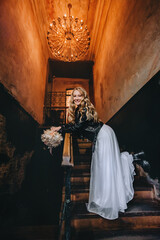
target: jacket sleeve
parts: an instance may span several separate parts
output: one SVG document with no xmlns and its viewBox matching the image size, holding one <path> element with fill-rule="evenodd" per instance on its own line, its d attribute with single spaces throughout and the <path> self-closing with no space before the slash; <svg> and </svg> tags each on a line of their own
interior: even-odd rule
<svg viewBox="0 0 160 240">
<path fill-rule="evenodd" d="M 76 133 L 80 131 L 85 128 L 88 124 L 88 121 L 86 116 L 86 112 L 84 112 L 83 111 L 81 120 L 75 123 L 71 123 L 63 125 L 62 126 L 60 130 L 60 132 L 64 133 L 67 132 L 72 133 Z"/>
</svg>

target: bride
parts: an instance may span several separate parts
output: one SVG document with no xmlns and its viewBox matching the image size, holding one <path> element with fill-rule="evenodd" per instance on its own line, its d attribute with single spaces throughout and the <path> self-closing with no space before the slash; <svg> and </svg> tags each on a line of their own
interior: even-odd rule
<svg viewBox="0 0 160 240">
<path fill-rule="evenodd" d="M 90 187 L 89 196 L 89 200 L 87 204 L 87 211 L 98 214 L 104 218 L 112 220 L 118 218 L 118 212 L 124 212 L 127 207 L 127 203 L 132 199 L 134 195 L 133 182 L 135 173 L 133 163 L 133 157 L 128 152 L 124 152 L 120 153 L 119 147 L 116 136 L 112 128 L 107 125 L 102 123 L 98 118 L 98 115 L 85 90 L 80 87 L 76 87 L 73 91 L 71 97 L 70 104 L 68 112 L 68 124 L 58 127 L 52 127 L 52 131 L 67 132 L 72 132 L 76 133 L 79 137 L 83 137 L 87 138 L 93 142 L 92 153 L 91 170 Z"/>
</svg>

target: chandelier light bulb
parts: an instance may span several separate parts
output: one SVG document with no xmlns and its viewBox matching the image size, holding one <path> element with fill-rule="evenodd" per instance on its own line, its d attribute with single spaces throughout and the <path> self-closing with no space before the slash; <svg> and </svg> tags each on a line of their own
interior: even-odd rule
<svg viewBox="0 0 160 240">
<path fill-rule="evenodd" d="M 59 60 L 72 62 L 77 61 L 83 59 L 88 52 L 89 47 L 90 45 L 90 41 L 89 32 L 86 25 L 84 25 L 84 21 L 78 18 L 71 15 L 71 11 L 72 5 L 68 3 L 69 15 L 65 13 L 62 18 L 58 17 L 57 19 L 53 19 L 52 23 L 49 24 L 49 28 L 47 33 L 47 37 L 49 48 L 53 56 Z"/>
</svg>

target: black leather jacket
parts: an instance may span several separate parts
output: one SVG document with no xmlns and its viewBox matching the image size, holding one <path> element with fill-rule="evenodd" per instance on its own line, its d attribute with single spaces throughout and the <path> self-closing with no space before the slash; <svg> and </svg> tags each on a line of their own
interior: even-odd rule
<svg viewBox="0 0 160 240">
<path fill-rule="evenodd" d="M 93 142 L 92 152 L 94 149 L 98 133 L 100 130 L 103 124 L 101 121 L 97 122 L 94 122 L 93 119 L 89 120 L 87 120 L 86 111 L 87 111 L 85 107 L 82 112 L 82 118 L 80 112 L 78 107 L 75 112 L 75 123 L 71 123 L 63 125 L 62 124 L 61 133 L 68 132 L 76 134 L 79 138 L 86 138 Z"/>
</svg>

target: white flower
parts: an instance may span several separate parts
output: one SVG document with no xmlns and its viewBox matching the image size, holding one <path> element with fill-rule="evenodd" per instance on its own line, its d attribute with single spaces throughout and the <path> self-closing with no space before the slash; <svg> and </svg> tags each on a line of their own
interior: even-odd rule
<svg viewBox="0 0 160 240">
<path fill-rule="evenodd" d="M 41 136 L 42 143 L 43 141 L 44 143 L 44 144 L 48 146 L 48 148 L 56 147 L 60 145 L 63 140 L 63 139 L 62 135 L 58 132 L 55 131 L 54 133 L 53 130 L 49 129 L 48 130 L 44 130 L 44 132 Z"/>
</svg>

